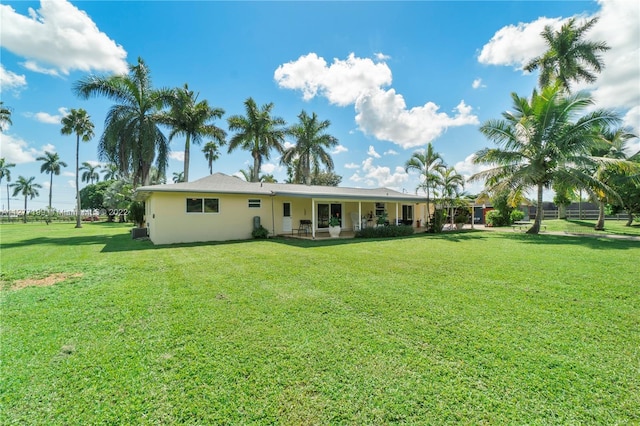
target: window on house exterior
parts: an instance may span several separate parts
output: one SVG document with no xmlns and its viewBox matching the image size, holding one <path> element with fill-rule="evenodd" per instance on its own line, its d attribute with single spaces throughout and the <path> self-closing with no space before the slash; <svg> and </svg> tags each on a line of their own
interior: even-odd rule
<svg viewBox="0 0 640 426">
<path fill-rule="evenodd" d="M 202 201 L 204 201 L 204 212 L 207 213 L 219 213 L 219 199 L 217 198 L 206 198 Z"/>
<path fill-rule="evenodd" d="M 412 220 L 413 218 L 413 206 L 411 205 L 403 205 L 402 208 L 402 218 L 405 220 Z"/>
<path fill-rule="evenodd" d="M 248 207 L 251 208 L 260 208 L 261 206 L 261 199 L 249 199 L 248 202 Z"/>
<path fill-rule="evenodd" d="M 219 198 L 186 198 L 186 213 L 219 213 Z"/>
<path fill-rule="evenodd" d="M 385 211 L 385 203 L 376 203 L 375 206 L 375 216 L 379 217 L 384 215 Z"/>
</svg>

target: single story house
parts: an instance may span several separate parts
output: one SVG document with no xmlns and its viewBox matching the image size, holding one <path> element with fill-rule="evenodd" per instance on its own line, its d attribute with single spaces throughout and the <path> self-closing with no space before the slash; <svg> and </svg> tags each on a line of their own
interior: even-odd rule
<svg viewBox="0 0 640 426">
<path fill-rule="evenodd" d="M 154 244 L 166 244 L 205 241 L 220 241 L 251 238 L 254 226 L 262 225 L 273 235 L 283 235 L 303 231 L 314 238 L 319 233 L 328 231 L 329 217 L 339 217 L 343 230 L 355 230 L 376 224 L 378 216 L 387 215 L 388 222 L 411 224 L 415 227 L 424 222 L 426 215 L 426 199 L 417 195 L 407 194 L 384 188 L 371 189 L 275 183 L 247 182 L 237 177 L 217 173 L 192 182 L 138 187 L 133 197 L 137 200 L 145 202 L 145 220 L 149 237 Z"/>
</svg>

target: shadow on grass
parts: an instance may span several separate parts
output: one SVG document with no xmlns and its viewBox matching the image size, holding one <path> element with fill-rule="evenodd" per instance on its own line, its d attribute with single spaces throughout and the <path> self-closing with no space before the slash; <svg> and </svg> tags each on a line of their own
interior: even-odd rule
<svg viewBox="0 0 640 426">
<path fill-rule="evenodd" d="M 613 238 L 602 235 L 556 235 L 544 234 L 532 235 L 524 233 L 513 234 L 507 233 L 501 233 L 501 237 L 506 239 L 518 241 L 527 244 L 542 246 L 547 245 L 586 246 L 594 249 L 603 250 L 623 250 L 636 249 L 640 248 L 640 242 L 635 240 L 620 238 Z"/>
<path fill-rule="evenodd" d="M 531 235 L 523 233 L 512 233 L 505 232 L 498 235 L 492 235 L 486 231 L 479 231 L 468 230 L 457 232 L 449 232 L 438 234 L 419 233 L 408 236 L 391 238 L 350 238 L 313 240 L 277 237 L 265 241 L 300 248 L 313 248 L 337 246 L 351 244 L 368 244 L 389 241 L 419 239 L 429 239 L 447 241 L 456 243 L 489 238 L 502 238 L 527 244 L 543 246 L 547 245 L 586 246 L 601 250 L 609 249 L 624 250 L 640 248 L 640 242 L 631 240 L 612 238 L 596 235 L 555 235 L 547 234 Z M 40 237 L 0 245 L 5 249 L 38 245 L 78 246 L 103 245 L 101 252 L 105 253 L 118 252 L 154 250 L 172 248 L 180 248 L 214 246 L 258 243 L 266 240 L 238 240 L 219 242 L 202 242 L 161 245 L 154 245 L 150 240 L 133 240 L 129 232 L 123 234 L 59 237 Z M 118 226 L 118 224 L 104 222 L 100 224 L 96 223 L 90 226 Z"/>
</svg>

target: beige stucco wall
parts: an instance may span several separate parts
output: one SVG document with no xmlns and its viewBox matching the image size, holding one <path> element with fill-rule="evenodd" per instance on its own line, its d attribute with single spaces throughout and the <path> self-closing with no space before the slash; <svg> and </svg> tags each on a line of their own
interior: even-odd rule
<svg viewBox="0 0 640 426">
<path fill-rule="evenodd" d="M 250 239 L 253 228 L 253 216 L 259 216 L 261 224 L 269 231 L 270 235 L 278 235 L 290 233 L 285 227 L 285 219 L 283 219 L 283 205 L 288 202 L 291 206 L 291 229 L 297 230 L 301 220 L 312 220 L 312 208 L 317 209 L 317 203 L 329 204 L 336 203 L 342 205 L 343 220 L 342 229 L 351 230 L 354 226 L 351 217 L 351 212 L 358 213 L 359 202 L 355 201 L 325 200 L 317 201 L 312 205 L 311 199 L 282 197 L 186 193 L 169 193 L 155 192 L 146 201 L 146 220 L 151 241 L 155 244 L 166 244 L 208 241 L 223 241 L 241 239 Z M 186 213 L 186 198 L 219 198 L 219 213 Z M 375 213 L 375 202 L 361 202 L 360 215 L 365 216 L 370 212 Z M 396 202 L 390 202 L 385 205 L 389 220 L 392 224 L 396 218 Z M 424 211 L 424 206 L 414 205 L 413 217 L 414 223 Z M 248 208 L 248 199 L 261 199 L 261 208 Z M 398 218 L 402 217 L 402 203 L 398 203 Z M 375 220 L 367 223 L 372 226 Z M 319 230 L 326 233 L 327 228 Z"/>
<path fill-rule="evenodd" d="M 239 239 L 249 239 L 253 230 L 253 216 L 259 216 L 262 225 L 270 231 L 272 222 L 271 209 L 271 197 L 186 193 L 159 193 L 154 193 L 146 200 L 147 206 L 147 222 L 151 241 L 155 244 L 168 244 L 186 242 L 213 241 L 223 241 Z M 186 198 L 219 198 L 219 213 L 186 213 L 186 202 Z M 249 198 L 261 200 L 261 208 L 248 208 L 248 202 Z"/>
</svg>

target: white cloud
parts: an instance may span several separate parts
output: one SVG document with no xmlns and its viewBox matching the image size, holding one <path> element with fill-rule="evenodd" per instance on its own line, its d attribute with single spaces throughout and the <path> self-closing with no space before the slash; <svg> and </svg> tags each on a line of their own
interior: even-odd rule
<svg viewBox="0 0 640 426">
<path fill-rule="evenodd" d="M 296 146 L 296 144 L 288 141 L 285 141 L 284 145 L 283 146 L 285 150 L 287 150 Z"/>
<path fill-rule="evenodd" d="M 27 59 L 24 65 L 30 70 L 49 74 L 58 73 L 68 75 L 70 71 L 77 70 L 89 72 L 93 70 L 117 73 L 126 73 L 128 69 L 126 58 L 127 54 L 123 47 L 118 45 L 99 29 L 87 14 L 65 0 L 53 1 L 41 0 L 40 7 L 37 11 L 29 7 L 29 16 L 20 15 L 9 5 L 0 5 L 0 42 L 3 48 Z"/>
<path fill-rule="evenodd" d="M 69 114 L 68 110 L 64 106 L 57 109 L 59 114 L 52 115 L 46 112 L 38 112 L 34 114 L 28 113 L 25 114 L 26 116 L 35 118 L 38 121 L 43 123 L 50 124 L 60 125 L 62 118 Z"/>
<path fill-rule="evenodd" d="M 4 158 L 9 162 L 19 164 L 34 162 L 37 156 L 43 155 L 45 150 L 51 151 L 55 149 L 54 145 L 49 144 L 42 146 L 40 150 L 29 147 L 29 143 L 18 137 L 16 137 L 6 133 L 0 133 L 0 156 Z"/>
<path fill-rule="evenodd" d="M 394 151 L 396 150 L 391 149 L 386 151 L 382 154 L 386 156 L 387 155 L 398 155 L 398 152 Z"/>
<path fill-rule="evenodd" d="M 368 186 L 385 187 L 396 189 L 401 188 L 403 182 L 407 181 L 409 177 L 402 167 L 396 167 L 392 172 L 391 168 L 384 166 L 378 166 L 373 164 L 374 159 L 370 157 L 363 161 L 362 166 L 362 170 L 364 174 L 362 177 L 358 176 L 359 179 L 364 181 Z"/>
<path fill-rule="evenodd" d="M 348 163 L 343 166 L 347 169 L 359 169 L 360 166 L 358 164 L 354 163 Z"/>
<path fill-rule="evenodd" d="M 367 155 L 371 156 L 369 157 L 381 158 L 380 154 L 378 154 L 375 150 L 375 148 L 371 145 L 370 145 L 367 152 Z"/>
<path fill-rule="evenodd" d="M 169 158 L 177 161 L 184 162 L 184 156 L 185 152 L 183 151 L 171 151 L 169 154 Z"/>
<path fill-rule="evenodd" d="M 331 153 L 335 155 L 338 154 L 345 152 L 348 152 L 348 148 L 342 145 L 337 145 L 333 151 Z"/>
<path fill-rule="evenodd" d="M 451 116 L 439 111 L 440 107 L 432 102 L 428 102 L 424 106 L 407 109 L 404 98 L 392 89 L 387 91 L 380 90 L 359 99 L 356 108 L 359 112 L 356 116 L 356 121 L 365 133 L 373 135 L 378 139 L 394 142 L 405 149 L 420 146 L 439 137 L 447 128 L 466 125 L 474 125 L 479 123 L 477 116 L 471 114 L 471 108 L 462 101 L 454 108 L 455 115 Z"/>
<path fill-rule="evenodd" d="M 586 35 L 587 39 L 595 41 L 605 41 L 611 49 L 601 55 L 605 66 L 595 83 L 588 85 L 583 83 L 575 86 L 574 91 L 585 89 L 591 90 L 599 107 L 608 108 L 632 108 L 640 104 L 640 87 L 637 82 L 640 75 L 640 11 L 640 2 L 624 0 L 599 0 L 600 10 L 592 17 L 575 16 L 578 24 L 596 16 L 600 19 Z M 566 20 L 561 18 L 540 18 L 530 23 L 521 23 L 516 26 L 511 25 L 500 29 L 483 48 L 478 58 L 479 62 L 486 64 L 512 66 L 519 70 L 531 59 L 544 53 L 548 48 L 540 35 L 546 24 L 558 29 Z"/>
<path fill-rule="evenodd" d="M 66 177 L 75 177 L 75 172 L 67 171 L 66 172 L 62 172 L 61 174 Z"/>
<path fill-rule="evenodd" d="M 278 166 L 272 163 L 265 163 L 261 165 L 261 173 L 266 174 L 273 174 L 274 171 L 277 170 Z"/>
<path fill-rule="evenodd" d="M 391 59 L 391 57 L 380 52 L 374 54 L 375 58 L 379 61 L 386 61 L 390 59 Z"/>
<path fill-rule="evenodd" d="M 494 65 L 504 65 L 513 66 L 520 71 L 529 60 L 543 53 L 546 49 L 546 45 L 544 40 L 540 35 L 546 25 L 559 28 L 563 24 L 563 19 L 559 18 L 551 18 L 541 17 L 534 21 L 529 23 L 521 23 L 504 27 L 497 31 L 489 42 L 483 46 L 478 58 L 478 61 L 483 64 Z"/>
<path fill-rule="evenodd" d="M 319 94 L 325 97 L 333 104 L 344 106 L 353 104 L 361 94 L 377 88 L 391 84 L 392 78 L 391 71 L 384 62 L 376 63 L 368 58 L 356 58 L 352 52 L 346 60 L 335 59 L 332 65 L 328 66 L 325 60 L 314 53 L 309 53 L 308 55 L 299 57 L 298 60 L 284 64 L 278 67 L 274 73 L 274 77 L 280 87 L 297 90 L 302 90 L 304 99 L 309 100 Z"/>
<path fill-rule="evenodd" d="M 465 191 L 466 191 L 472 194 L 479 194 L 484 188 L 484 181 L 468 182 L 468 179 L 473 175 L 484 170 L 488 170 L 491 166 L 484 164 L 474 164 L 475 154 L 471 154 L 462 161 L 458 162 L 454 165 L 455 170 L 465 178 Z"/>
<path fill-rule="evenodd" d="M 57 152 L 56 151 L 55 145 L 51 144 L 46 144 L 41 147 L 41 152 L 44 153 L 45 151 L 53 153 Z"/>
<path fill-rule="evenodd" d="M 7 90 L 11 90 L 17 93 L 22 89 L 23 89 L 27 86 L 26 79 L 25 75 L 19 75 L 9 70 L 5 69 L 4 65 L 0 64 L 0 93 Z"/>
<path fill-rule="evenodd" d="M 482 83 L 482 79 L 480 78 L 476 78 L 472 83 L 472 88 L 475 89 L 484 88 L 488 87 L 486 85 Z"/>
<path fill-rule="evenodd" d="M 21 63 L 25 68 L 29 70 L 37 73 L 49 75 L 59 77 L 60 73 L 54 68 L 46 68 L 31 60 Z"/>
<path fill-rule="evenodd" d="M 328 66 L 325 60 L 312 52 L 294 61 L 279 66 L 274 73 L 274 78 L 280 87 L 302 91 L 304 100 L 309 100 L 318 95 L 327 98 L 330 103 L 342 106 L 353 104 L 356 112 L 356 122 L 360 130 L 381 140 L 390 141 L 406 149 L 424 144 L 441 135 L 448 127 L 478 124 L 477 118 L 463 100 L 455 109 L 456 113 L 453 117 L 438 111 L 439 107 L 431 101 L 422 106 L 408 109 L 403 96 L 396 93 L 394 89 L 383 90 L 392 83 L 391 69 L 383 62 L 375 62 L 368 58 L 357 58 L 352 52 L 346 60 L 334 59 L 334 63 Z M 377 53 L 376 58 L 381 61 L 385 56 Z"/>
<path fill-rule="evenodd" d="M 68 180 L 67 182 L 68 186 L 74 189 L 76 188 L 75 183 L 75 181 L 73 180 Z M 75 177 L 75 173 L 73 176 Z M 75 197 L 74 198 L 75 200 Z"/>
</svg>

